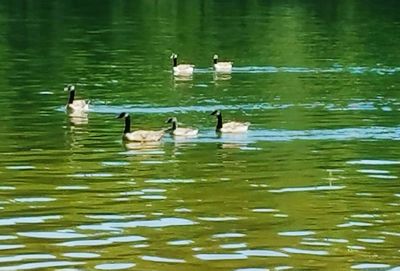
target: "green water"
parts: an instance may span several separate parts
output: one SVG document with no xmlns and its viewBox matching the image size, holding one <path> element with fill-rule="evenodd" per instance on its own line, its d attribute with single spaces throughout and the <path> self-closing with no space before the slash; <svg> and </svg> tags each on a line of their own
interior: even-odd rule
<svg viewBox="0 0 400 271">
<path fill-rule="evenodd" d="M 0 4 L 0 270 L 224 270 L 247 271 L 280 270 L 397 270 L 400 266 L 400 196 L 399 183 L 400 125 L 399 62 L 400 27 L 399 4 L 395 1 L 177 1 L 5 1 Z M 198 127 L 199 137 L 183 139 L 166 136 L 157 144 L 124 144 L 121 139 L 123 123 L 114 116 L 123 111 L 131 113 L 133 129 L 166 129 L 165 119 L 175 115 L 183 127 Z M 221 108 L 225 120 L 251 121 L 250 131 L 242 135 L 217 135 L 214 130 L 216 119 L 209 113 Z M 65 83 L 75 83 L 78 98 L 91 99 L 89 114 L 70 116 L 63 110 L 68 96 L 63 90 Z M 196 64 L 194 76 L 187 81 L 171 76 L 171 52 L 179 53 L 179 61 Z M 227 76 L 214 75 L 211 66 L 213 53 L 218 53 L 220 58 L 234 61 L 233 73 Z"/>
</svg>

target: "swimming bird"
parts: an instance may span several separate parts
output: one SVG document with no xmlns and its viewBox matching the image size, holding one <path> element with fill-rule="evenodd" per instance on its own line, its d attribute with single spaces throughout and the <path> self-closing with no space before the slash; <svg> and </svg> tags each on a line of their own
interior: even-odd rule
<svg viewBox="0 0 400 271">
<path fill-rule="evenodd" d="M 67 109 L 69 109 L 75 111 L 88 111 L 89 109 L 89 101 L 81 100 L 75 100 L 75 86 L 71 84 L 68 84 L 64 89 L 65 91 L 69 91 L 69 99 L 67 105 L 66 104 Z"/>
<path fill-rule="evenodd" d="M 247 131 L 250 124 L 249 122 L 235 122 L 235 121 L 224 123 L 222 121 L 222 115 L 220 111 L 216 110 L 211 113 L 211 115 L 215 115 L 217 118 L 216 132 L 229 133 L 242 133 Z"/>
<path fill-rule="evenodd" d="M 182 136 L 187 137 L 196 136 L 198 133 L 198 129 L 188 128 L 182 128 L 178 127 L 177 120 L 177 118 L 175 117 L 171 117 L 167 119 L 166 123 L 172 123 L 172 127 L 171 128 L 166 131 L 168 131 L 172 134 L 176 136 Z"/>
<path fill-rule="evenodd" d="M 213 57 L 213 64 L 215 72 L 222 73 L 231 73 L 232 69 L 232 62 L 218 62 L 218 56 L 216 53 Z"/>
<path fill-rule="evenodd" d="M 123 118 L 125 119 L 125 125 L 123 133 L 123 139 L 128 141 L 139 142 L 151 142 L 158 141 L 163 137 L 164 133 L 164 131 L 160 130 L 161 131 L 143 130 L 139 130 L 132 132 L 131 131 L 130 127 L 131 121 L 130 116 L 127 112 L 122 112 L 121 114 L 117 116 L 118 119 Z"/>
<path fill-rule="evenodd" d="M 194 65 L 190 64 L 179 64 L 178 66 L 177 56 L 178 58 L 177 54 L 173 53 L 171 56 L 171 58 L 173 61 L 173 74 L 176 76 L 191 76 L 193 73 L 194 69 Z"/>
</svg>

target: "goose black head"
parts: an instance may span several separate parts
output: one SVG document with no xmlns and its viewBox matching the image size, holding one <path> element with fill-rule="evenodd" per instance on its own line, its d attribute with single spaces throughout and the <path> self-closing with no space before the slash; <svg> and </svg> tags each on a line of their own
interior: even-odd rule
<svg viewBox="0 0 400 271">
<path fill-rule="evenodd" d="M 75 86 L 71 84 L 68 84 L 68 85 L 64 87 L 64 91 L 74 91 L 75 90 Z"/>
<path fill-rule="evenodd" d="M 121 118 L 125 118 L 129 116 L 129 114 L 125 112 L 123 112 L 119 114 L 116 118 L 120 119 Z"/>
<path fill-rule="evenodd" d="M 177 59 L 177 54 L 173 53 L 172 53 L 170 57 L 172 59 Z"/>
<path fill-rule="evenodd" d="M 218 63 L 218 55 L 216 54 L 214 54 L 213 59 L 213 63 L 216 64 Z"/>
<path fill-rule="evenodd" d="M 177 122 L 177 121 L 176 117 L 169 117 L 166 121 L 166 123 L 170 123 Z"/>
<path fill-rule="evenodd" d="M 213 111 L 210 115 L 220 116 L 221 114 L 222 113 L 218 110 L 214 110 L 216 111 Z"/>
</svg>

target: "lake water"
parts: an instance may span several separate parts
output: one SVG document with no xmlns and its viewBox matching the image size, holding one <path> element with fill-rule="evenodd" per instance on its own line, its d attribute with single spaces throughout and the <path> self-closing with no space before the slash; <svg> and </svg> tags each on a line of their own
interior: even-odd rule
<svg viewBox="0 0 400 271">
<path fill-rule="evenodd" d="M 296 270 L 400 270 L 400 143 L 400 53 L 400 4 L 396 1 L 204 1 L 124 1 L 5 1 L 0 3 L 0 212 L 0 270 L 230 270 L 235 271 Z M 183 127 L 198 127 L 199 137 L 182 139 L 166 136 L 157 144 L 124 144 L 121 139 L 123 122 L 114 118 L 122 111 L 131 113 L 133 129 L 166 129 L 165 119 L 175 115 Z M 221 109 L 225 120 L 248 121 L 252 123 L 246 135 L 216 135 L 215 130 L 216 119 L 209 114 L 216 109 Z M 91 99 L 90 113 L 71 117 L 63 110 L 68 96 L 63 90 L 65 83 L 75 83 L 78 98 Z M 178 53 L 180 62 L 196 64 L 194 76 L 188 80 L 171 76 L 171 52 Z M 211 67 L 213 53 L 235 62 L 232 74 L 223 76 L 214 74 Z"/>
</svg>

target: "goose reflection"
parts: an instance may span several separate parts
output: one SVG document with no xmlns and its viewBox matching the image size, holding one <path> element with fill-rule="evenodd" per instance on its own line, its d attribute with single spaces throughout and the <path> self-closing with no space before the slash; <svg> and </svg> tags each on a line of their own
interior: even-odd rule
<svg viewBox="0 0 400 271">
<path fill-rule="evenodd" d="M 174 88 L 184 87 L 185 88 L 192 88 L 193 86 L 193 80 L 192 82 L 193 77 L 191 76 L 173 76 L 172 79 L 172 83 Z"/>
<path fill-rule="evenodd" d="M 223 143 L 218 145 L 218 147 L 221 149 L 242 149 L 247 147 L 247 144 L 245 143 Z"/>
<path fill-rule="evenodd" d="M 216 81 L 227 81 L 231 79 L 232 78 L 231 74 L 224 74 L 218 73 L 214 73 L 213 76 L 213 80 Z"/>
<path fill-rule="evenodd" d="M 125 149 L 125 150 L 132 154 L 156 154 L 163 155 L 164 153 L 163 148 L 162 150 L 163 143 L 161 142 L 130 142 L 126 141 L 122 143 Z"/>
<path fill-rule="evenodd" d="M 81 111 L 71 111 L 67 113 L 69 114 L 68 115 L 70 123 L 74 126 L 80 126 L 87 125 L 88 123 L 88 116 L 87 112 Z"/>
</svg>

